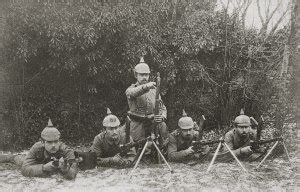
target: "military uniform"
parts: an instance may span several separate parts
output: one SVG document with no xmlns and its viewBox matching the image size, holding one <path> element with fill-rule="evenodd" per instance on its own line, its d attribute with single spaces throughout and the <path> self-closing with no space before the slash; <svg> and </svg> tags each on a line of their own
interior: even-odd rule
<svg viewBox="0 0 300 192">
<path fill-rule="evenodd" d="M 234 129 L 225 134 L 225 136 L 224 140 L 228 146 L 234 153 L 236 156 L 242 159 L 245 158 L 246 158 L 250 155 L 244 154 L 242 153 L 241 148 L 245 147 L 250 145 L 250 141 L 255 141 L 256 139 L 256 131 L 252 130 L 251 131 L 247 136 L 243 138 L 239 134 L 238 135 Z M 224 148 L 225 150 L 227 149 L 225 148 Z"/>
<path fill-rule="evenodd" d="M 67 160 L 75 158 L 74 153 L 71 149 L 68 148 L 65 144 L 61 143 L 59 147 L 59 149 L 55 154 L 51 154 L 46 151 L 44 146 L 42 142 L 36 142 L 32 147 L 29 152 L 26 156 L 23 162 L 22 166 L 21 171 L 24 176 L 31 177 L 46 177 L 55 173 L 60 172 L 65 178 L 70 179 L 74 179 L 76 176 L 78 171 L 77 164 L 73 163 L 67 171 L 63 172 L 58 169 L 54 172 L 50 172 L 46 171 L 43 170 L 43 165 L 51 161 L 51 157 L 56 157 L 54 158 L 59 159 L 62 157 Z"/>
<path fill-rule="evenodd" d="M 60 173 L 67 179 L 74 179 L 78 172 L 78 167 L 76 162 L 72 163 L 69 167 L 68 160 L 72 161 L 76 159 L 75 158 L 74 151 L 69 148 L 63 143 L 59 141 L 60 137 L 60 133 L 53 125 L 50 119 L 49 119 L 47 127 L 45 127 L 41 133 L 41 138 L 43 141 L 36 142 L 31 148 L 26 156 L 22 155 L 0 155 L 0 162 L 14 163 L 19 166 L 21 166 L 21 171 L 22 175 L 29 177 L 46 177 L 56 173 Z M 55 149 L 56 153 L 49 153 L 45 147 L 47 142 L 55 142 L 55 145 L 52 144 Z M 60 162 L 60 159 L 65 161 Z M 50 145 L 47 143 L 48 147 Z M 48 168 L 51 167 L 51 169 Z"/>
<path fill-rule="evenodd" d="M 192 142 L 193 141 L 197 141 L 199 136 L 199 135 L 198 131 L 194 131 L 193 129 L 193 137 L 190 138 L 192 139 L 187 140 L 182 138 L 182 137 L 179 130 L 176 130 L 169 134 L 168 153 L 168 159 L 171 161 L 183 161 L 194 160 L 198 159 L 197 155 L 195 154 L 187 154 L 185 150 L 189 148 L 191 146 Z"/>
<path fill-rule="evenodd" d="M 156 89 L 148 89 L 143 85 L 139 85 L 138 83 L 134 83 L 128 88 L 125 93 L 127 97 L 129 108 L 129 113 L 131 120 L 130 129 L 130 133 L 134 141 L 137 141 L 146 137 L 150 135 L 152 128 L 154 120 L 152 119 L 147 119 L 147 116 L 154 114 L 155 102 L 155 97 Z M 159 129 L 161 136 L 164 140 L 167 138 L 168 132 L 165 122 L 159 123 Z M 165 106 L 161 101 L 160 112 L 165 120 L 167 116 L 167 111 Z"/>
<path fill-rule="evenodd" d="M 131 148 L 126 154 L 122 154 L 120 158 L 116 160 L 114 156 L 122 152 L 120 150 L 120 145 L 126 144 L 126 138 L 125 133 L 121 127 L 122 130 L 120 130 L 118 138 L 116 141 L 111 141 L 107 136 L 105 131 L 97 135 L 94 139 L 93 144 L 91 148 L 92 151 L 96 152 L 98 158 L 97 159 L 97 164 L 101 166 L 107 167 L 111 167 L 122 168 L 130 167 L 136 155 L 136 152 L 134 148 Z M 132 138 L 130 138 L 131 143 L 132 142 Z"/>
<path fill-rule="evenodd" d="M 251 119 L 246 115 L 244 115 L 244 111 L 242 109 L 240 115 L 236 117 L 234 121 L 236 128 L 226 133 L 225 136 L 224 140 L 225 142 L 228 146 L 239 159 L 248 161 L 252 161 L 256 160 L 261 157 L 263 153 L 261 152 L 256 151 L 252 151 L 251 146 L 250 148 L 251 141 L 255 141 L 256 139 L 256 131 L 250 128 L 251 124 Z M 229 152 L 227 148 L 223 148 L 223 152 L 220 152 L 218 159 L 221 161 L 228 161 L 232 159 L 233 158 L 228 158 L 229 156 L 228 157 Z M 242 134 L 238 132 L 238 129 L 250 129 L 245 136 L 242 136 Z"/>
</svg>

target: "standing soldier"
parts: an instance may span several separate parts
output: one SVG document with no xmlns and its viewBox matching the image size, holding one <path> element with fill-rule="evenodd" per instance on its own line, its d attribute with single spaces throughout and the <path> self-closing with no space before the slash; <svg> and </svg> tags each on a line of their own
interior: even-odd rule
<svg viewBox="0 0 300 192">
<path fill-rule="evenodd" d="M 94 139 L 92 147 L 91 146 L 92 151 L 96 152 L 97 156 L 97 164 L 100 166 L 107 167 L 126 168 L 131 166 L 136 155 L 135 149 L 133 147 L 128 151 L 124 152 L 120 151 L 120 146 L 132 141 L 132 138 L 130 136 L 130 141 L 126 141 L 125 127 L 120 127 L 120 121 L 116 116 L 112 114 L 110 110 L 107 107 L 107 115 L 103 121 L 103 126 L 105 127 L 105 131 L 97 135 Z"/>
<path fill-rule="evenodd" d="M 192 143 L 194 141 L 198 141 L 199 139 L 199 132 L 195 130 L 196 123 L 192 120 L 192 118 L 187 116 L 186 112 L 183 109 L 183 117 L 180 118 L 178 122 L 179 129 L 176 130 L 169 134 L 168 153 L 168 157 L 170 161 L 181 162 L 193 160 L 196 160 L 200 158 L 202 152 L 197 152 L 193 150 Z"/>
<path fill-rule="evenodd" d="M 161 100 L 160 111 L 160 115 L 154 115 L 155 102 L 156 84 L 155 82 L 149 82 L 149 78 L 150 72 L 149 66 L 145 63 L 143 58 L 141 58 L 140 63 L 135 66 L 134 71 L 134 75 L 137 80 L 137 82 L 128 87 L 125 93 L 127 97 L 129 107 L 129 111 L 128 113 L 131 120 L 130 127 L 130 133 L 134 141 L 137 141 L 151 135 L 152 127 L 154 122 L 159 123 L 159 130 L 160 136 L 163 141 L 167 138 L 168 132 L 167 127 L 164 121 L 167 116 L 167 111 L 165 106 Z"/>
</svg>

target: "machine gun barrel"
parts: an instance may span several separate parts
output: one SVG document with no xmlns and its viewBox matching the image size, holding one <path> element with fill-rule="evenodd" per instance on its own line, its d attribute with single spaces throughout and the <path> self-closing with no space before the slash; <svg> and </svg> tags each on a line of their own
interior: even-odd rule
<svg viewBox="0 0 300 192">
<path fill-rule="evenodd" d="M 262 140 L 256 141 L 251 143 L 251 145 L 261 145 L 274 142 L 279 141 L 283 141 L 283 138 L 282 137 L 279 137 L 275 138 L 266 140 Z"/>
<path fill-rule="evenodd" d="M 203 141 L 193 141 L 191 145 L 192 147 L 193 145 L 193 150 L 197 150 L 203 146 L 210 145 L 218 143 L 221 143 L 219 142 L 223 143 L 224 141 L 223 139 L 219 139 L 219 140 Z"/>
<path fill-rule="evenodd" d="M 119 147 L 121 151 L 122 152 L 126 152 L 130 150 L 131 148 L 139 146 L 145 144 L 148 139 L 149 141 L 149 138 L 145 138 L 140 140 L 139 141 L 126 143 L 127 144 L 121 144 Z"/>
</svg>

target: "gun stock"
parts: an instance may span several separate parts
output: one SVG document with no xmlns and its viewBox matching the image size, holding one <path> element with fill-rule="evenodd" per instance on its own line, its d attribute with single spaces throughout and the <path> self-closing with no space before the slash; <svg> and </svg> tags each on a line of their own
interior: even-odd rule
<svg viewBox="0 0 300 192">
<path fill-rule="evenodd" d="M 206 119 L 204 115 L 202 115 L 199 123 L 199 126 L 198 126 L 196 122 L 195 121 L 195 126 L 199 127 L 198 128 L 195 129 L 199 132 L 199 135 L 198 140 L 201 141 L 203 137 L 203 130 L 205 129 L 206 123 Z"/>
<path fill-rule="evenodd" d="M 126 143 L 128 143 L 130 142 L 130 124 L 131 120 L 128 115 L 126 118 L 125 133 L 126 139 L 125 137 Z"/>
<path fill-rule="evenodd" d="M 260 117 L 260 123 L 258 125 L 257 130 L 257 134 L 256 141 L 260 141 L 261 136 L 261 132 L 264 124 L 264 119 L 262 115 Z"/>
</svg>

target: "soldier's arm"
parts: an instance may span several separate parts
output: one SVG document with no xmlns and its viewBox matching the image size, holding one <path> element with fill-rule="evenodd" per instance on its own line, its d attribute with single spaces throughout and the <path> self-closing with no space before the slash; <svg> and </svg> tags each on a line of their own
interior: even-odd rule
<svg viewBox="0 0 300 192">
<path fill-rule="evenodd" d="M 174 136 L 170 134 L 169 136 L 168 153 L 168 157 L 170 161 L 181 161 L 185 159 L 189 154 L 184 151 L 186 150 L 178 151 L 177 152 L 177 147 L 176 140 Z"/>
<path fill-rule="evenodd" d="M 126 155 L 122 157 L 122 160 L 125 167 L 127 167 L 131 165 L 131 164 L 134 160 L 136 156 L 136 152 L 135 147 L 132 147 L 126 154 Z M 131 136 L 130 138 L 130 142 L 133 142 L 133 140 Z"/>
<path fill-rule="evenodd" d="M 126 95 L 128 99 L 132 99 L 142 95 L 148 92 L 149 91 L 149 87 L 148 89 L 144 83 L 143 85 L 139 85 L 135 87 L 133 86 L 132 86 L 128 88 L 127 89 L 125 92 Z"/>
<path fill-rule="evenodd" d="M 39 163 L 36 159 L 36 154 L 37 152 L 33 145 L 33 147 L 30 150 L 26 156 L 22 166 L 21 171 L 22 175 L 28 177 L 45 177 L 49 175 L 49 173 L 44 171 L 43 170 L 43 164 Z"/>
<path fill-rule="evenodd" d="M 99 137 L 97 135 L 94 139 L 93 144 L 91 148 L 92 151 L 96 153 L 97 157 L 97 165 L 104 167 L 109 167 L 111 163 L 112 158 L 111 157 L 105 158 L 101 158 L 102 153 L 101 146 L 101 142 Z"/>
<path fill-rule="evenodd" d="M 98 158 L 98 165 L 102 166 L 103 167 L 108 167 L 125 168 L 130 167 L 135 158 L 136 154 L 135 148 L 133 147 L 125 154 L 127 155 L 120 156 L 122 155 L 118 154 L 116 156 L 104 158 Z M 132 138 L 130 138 L 130 141 L 133 142 Z"/>
<path fill-rule="evenodd" d="M 234 149 L 233 138 L 233 136 L 231 132 L 229 132 L 225 134 L 224 141 L 227 145 L 233 152 L 237 157 L 241 156 L 241 152 L 240 148 L 236 149 Z M 224 150 L 227 151 L 229 150 L 225 147 Z"/>
<path fill-rule="evenodd" d="M 65 171 L 61 171 L 63 176 L 67 179 L 75 179 L 77 174 L 79 170 L 78 169 L 77 163 L 73 163 L 71 164 L 69 169 Z M 62 143 L 61 148 L 63 155 L 63 157 L 68 160 L 73 159 L 75 159 L 74 151 L 67 147 L 67 146 L 63 144 Z"/>
<path fill-rule="evenodd" d="M 101 142 L 99 138 L 98 139 L 98 135 L 96 136 L 95 136 L 92 146 L 91 145 L 91 150 L 96 153 L 97 157 L 101 157 L 102 152 L 101 147 Z"/>
</svg>

